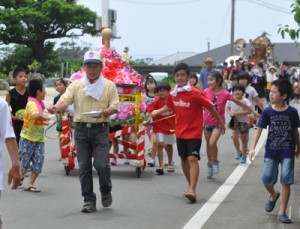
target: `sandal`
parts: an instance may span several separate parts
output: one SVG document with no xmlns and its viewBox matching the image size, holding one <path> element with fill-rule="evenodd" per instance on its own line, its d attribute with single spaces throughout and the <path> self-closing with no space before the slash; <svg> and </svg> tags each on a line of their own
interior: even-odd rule
<svg viewBox="0 0 300 229">
<path fill-rule="evenodd" d="M 33 193 L 37 193 L 42 192 L 40 190 L 35 187 L 31 186 L 32 187 L 25 188 L 24 191 L 33 192 Z"/>
<path fill-rule="evenodd" d="M 184 195 L 191 203 L 195 203 L 196 201 L 196 195 L 194 193 L 190 192 L 185 192 Z"/>
<path fill-rule="evenodd" d="M 20 178 L 19 186 L 22 186 L 24 180 L 24 176 L 23 178 Z"/>
<path fill-rule="evenodd" d="M 173 166 L 169 166 L 168 165 L 167 172 L 174 172 L 175 170 Z"/>
</svg>

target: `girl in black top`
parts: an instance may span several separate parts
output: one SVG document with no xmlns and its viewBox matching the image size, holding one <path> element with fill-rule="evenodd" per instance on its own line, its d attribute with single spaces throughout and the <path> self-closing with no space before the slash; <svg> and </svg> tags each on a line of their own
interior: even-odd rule
<svg viewBox="0 0 300 229">
<path fill-rule="evenodd" d="M 13 78 L 16 85 L 15 88 L 12 89 L 7 93 L 6 98 L 7 103 L 11 106 L 11 112 L 13 125 L 16 137 L 17 143 L 19 143 L 20 135 L 21 130 L 23 125 L 23 117 L 20 115 L 16 115 L 16 112 L 21 109 L 25 109 L 29 95 L 26 87 L 27 81 L 27 74 L 26 70 L 22 68 L 17 68 L 13 73 Z"/>
</svg>

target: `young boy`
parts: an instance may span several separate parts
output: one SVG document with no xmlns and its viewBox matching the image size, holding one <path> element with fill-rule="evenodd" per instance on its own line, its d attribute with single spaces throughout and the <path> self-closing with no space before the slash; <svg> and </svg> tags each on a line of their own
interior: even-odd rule
<svg viewBox="0 0 300 229">
<path fill-rule="evenodd" d="M 34 183 L 41 172 L 44 159 L 45 148 L 44 147 L 44 127 L 43 125 L 49 123 L 49 117 L 43 114 L 45 107 L 43 101 L 46 93 L 41 80 L 34 79 L 29 82 L 28 88 L 29 94 L 28 102 L 26 106 L 24 117 L 24 123 L 21 132 L 20 137 L 21 135 L 19 146 L 20 161 L 21 167 L 21 180 L 23 180 L 27 169 L 30 165 L 31 169 L 31 173 L 29 182 L 28 187 L 24 189 L 25 191 L 36 192 L 40 192 L 40 190 L 35 187 Z"/>
<path fill-rule="evenodd" d="M 266 212 L 271 212 L 275 207 L 276 203 L 280 196 L 280 192 L 274 190 L 274 186 L 277 181 L 279 169 L 279 162 L 281 165 L 281 172 L 280 177 L 282 197 L 281 198 L 281 206 L 279 212 L 279 222 L 284 223 L 291 223 L 291 221 L 286 214 L 286 211 L 290 194 L 290 185 L 294 183 L 294 158 L 299 156 L 300 148 L 299 134 L 298 130 L 299 124 L 299 115 L 296 109 L 286 104 L 292 92 L 292 85 L 287 79 L 273 81 L 270 92 L 270 101 L 272 105 L 264 109 L 257 124 L 258 128 L 255 134 L 250 152 L 250 160 L 254 156 L 256 145 L 259 139 L 263 128 L 267 128 L 269 125 L 267 142 L 265 146 L 264 165 L 264 172 L 262 178 L 263 183 L 270 196 L 265 206 Z"/>
<path fill-rule="evenodd" d="M 235 118 L 237 122 L 236 123 L 236 127 L 235 125 L 232 129 L 232 137 L 235 148 L 236 148 L 235 159 L 241 161 L 239 162 L 243 164 L 246 163 L 247 153 L 247 148 L 249 136 L 249 116 L 248 116 L 251 112 L 238 105 L 232 101 L 229 101 L 226 106 L 226 110 L 230 117 Z M 245 98 L 242 97 L 245 93 L 245 87 L 241 85 L 237 84 L 232 87 L 233 96 L 238 100 L 244 103 L 249 106 L 251 105 L 249 101 Z M 242 145 L 242 151 L 240 148 L 239 138 L 240 138 Z"/>
<path fill-rule="evenodd" d="M 173 109 L 175 116 L 175 120 L 176 126 L 175 131 L 178 153 L 181 159 L 181 165 L 186 179 L 188 183 L 188 189 L 183 195 L 193 203 L 196 203 L 196 190 L 199 174 L 199 167 L 198 160 L 200 160 L 200 153 L 199 153 L 202 141 L 203 121 L 203 108 L 208 109 L 211 113 L 220 122 L 220 130 L 223 135 L 225 132 L 225 126 L 214 106 L 204 95 L 201 91 L 191 86 L 189 82 L 190 69 L 188 65 L 184 63 L 180 63 L 175 66 L 174 73 L 176 85 L 168 97 L 166 105 L 158 110 L 154 110 L 151 114 L 152 118 Z"/>
<path fill-rule="evenodd" d="M 168 167 L 167 172 L 174 172 L 174 168 L 172 164 L 173 158 L 173 145 L 171 145 L 175 143 L 174 128 L 175 130 L 175 119 L 173 109 L 153 118 L 153 131 L 155 135 L 156 133 L 157 147 L 158 153 L 159 167 L 156 171 L 158 175 L 164 175 L 163 165 L 164 167 L 163 158 L 163 149 L 165 148 L 167 152 L 168 158 Z M 170 85 L 166 82 L 164 82 L 159 84 L 156 88 L 157 98 L 151 103 L 150 103 L 146 109 L 147 113 L 151 113 L 153 111 L 161 108 L 166 105 L 167 100 L 169 92 L 171 89 Z"/>
<path fill-rule="evenodd" d="M 27 81 L 27 74 L 25 69 L 21 68 L 17 68 L 13 73 L 13 78 L 16 85 L 15 88 L 12 89 L 7 93 L 6 97 L 6 101 L 11 107 L 11 113 L 14 131 L 16 136 L 17 143 L 19 143 L 20 135 L 21 130 L 23 125 L 23 119 L 22 115 L 15 114 L 20 110 L 25 109 L 29 95 L 26 87 Z"/>
</svg>

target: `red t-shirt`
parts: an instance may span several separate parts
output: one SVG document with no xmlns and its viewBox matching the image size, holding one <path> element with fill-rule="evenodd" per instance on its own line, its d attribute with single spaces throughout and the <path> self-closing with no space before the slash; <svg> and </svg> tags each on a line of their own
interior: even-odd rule
<svg viewBox="0 0 300 229">
<path fill-rule="evenodd" d="M 169 94 L 168 99 L 166 105 L 174 110 L 175 114 L 176 114 L 175 119 L 175 134 L 177 138 L 188 139 L 202 139 L 203 123 L 203 108 L 209 109 L 213 107 L 213 104 L 206 97 L 203 92 L 193 87 L 192 86 L 192 90 L 187 92 L 179 92 L 175 97 Z"/>
<path fill-rule="evenodd" d="M 156 133 L 168 134 L 172 134 L 175 133 L 170 131 L 175 129 L 175 116 L 168 118 L 165 117 L 174 115 L 173 109 L 164 113 L 153 118 L 153 122 L 155 123 L 152 124 L 153 128 L 153 132 Z M 157 98 L 151 103 L 150 103 L 146 109 L 146 111 L 150 113 L 154 110 L 160 109 L 161 108 L 167 104 L 164 102 L 159 98 Z M 159 120 L 162 119 L 164 120 L 156 122 L 154 121 Z M 162 118 L 167 118 L 165 119 Z"/>
</svg>

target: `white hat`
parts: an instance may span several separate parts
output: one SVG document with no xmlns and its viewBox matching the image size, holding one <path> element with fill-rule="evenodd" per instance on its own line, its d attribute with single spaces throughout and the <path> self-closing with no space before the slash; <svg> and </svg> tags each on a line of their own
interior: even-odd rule
<svg viewBox="0 0 300 229">
<path fill-rule="evenodd" d="M 86 52 L 84 56 L 84 64 L 87 63 L 98 63 L 102 62 L 100 60 L 100 53 L 98 51 L 94 51 L 90 50 L 91 51 Z"/>
<path fill-rule="evenodd" d="M 272 69 L 274 69 L 276 72 L 276 67 L 275 66 L 271 66 L 270 65 L 269 70 Z"/>
</svg>

